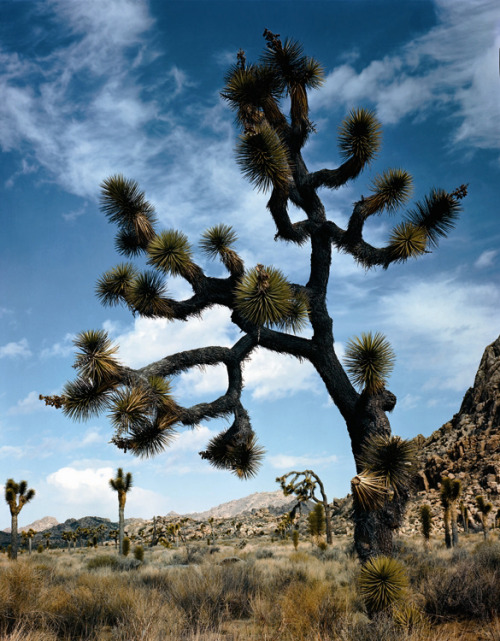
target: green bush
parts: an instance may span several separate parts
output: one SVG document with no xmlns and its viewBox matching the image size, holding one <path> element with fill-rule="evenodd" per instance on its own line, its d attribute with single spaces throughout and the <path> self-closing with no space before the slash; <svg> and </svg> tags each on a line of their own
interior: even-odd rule
<svg viewBox="0 0 500 641">
<path fill-rule="evenodd" d="M 133 554 L 134 554 L 134 558 L 142 563 L 144 560 L 144 549 L 142 545 L 138 545 L 136 546 L 135 546 Z"/>
<path fill-rule="evenodd" d="M 101 555 L 103 556 L 98 556 L 91 559 L 87 562 L 87 570 L 94 570 L 98 569 L 105 568 L 117 569 L 119 565 L 119 560 L 115 556 L 107 555 Z"/>
<path fill-rule="evenodd" d="M 124 537 L 123 542 L 123 548 L 122 546 L 124 556 L 128 556 L 128 555 L 130 551 L 130 544 L 131 546 L 130 540 L 128 537 Z"/>
<path fill-rule="evenodd" d="M 366 604 L 368 611 L 371 615 L 387 610 L 389 608 L 402 598 L 404 589 L 407 584 L 407 577 L 403 566 L 401 562 L 394 558 L 383 556 L 378 556 L 368 560 L 361 570 L 359 578 L 359 585 L 361 594 Z"/>
</svg>

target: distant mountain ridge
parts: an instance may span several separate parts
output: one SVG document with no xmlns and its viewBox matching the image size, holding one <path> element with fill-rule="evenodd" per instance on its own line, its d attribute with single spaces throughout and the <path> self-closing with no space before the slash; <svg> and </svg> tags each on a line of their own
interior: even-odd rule
<svg viewBox="0 0 500 641">
<path fill-rule="evenodd" d="M 257 492 L 242 498 L 223 503 L 203 512 L 198 512 L 181 515 L 198 521 L 202 521 L 212 517 L 215 518 L 232 518 L 242 514 L 266 508 L 271 510 L 276 509 L 281 513 L 285 511 L 290 505 L 296 503 L 294 499 L 289 497 L 285 497 L 281 490 L 270 492 Z M 173 513 L 168 514 L 178 516 Z"/>
<path fill-rule="evenodd" d="M 56 518 L 51 516 L 47 516 L 35 521 L 31 524 L 25 525 L 19 528 L 19 531 L 27 531 L 32 528 L 35 532 L 41 532 L 49 529 L 60 524 Z M 3 532 L 10 534 L 11 528 L 4 528 Z"/>
</svg>

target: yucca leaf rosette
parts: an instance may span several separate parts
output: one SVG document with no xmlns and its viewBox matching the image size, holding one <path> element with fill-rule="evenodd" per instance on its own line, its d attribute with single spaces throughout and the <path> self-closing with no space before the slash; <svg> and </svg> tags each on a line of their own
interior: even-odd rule
<svg viewBox="0 0 500 641">
<path fill-rule="evenodd" d="M 360 165 L 364 165 L 372 160 L 380 148 L 381 140 L 381 126 L 374 113 L 366 109 L 360 108 L 351 111 L 341 124 L 339 128 L 338 138 L 340 153 L 346 160 L 352 158 L 358 161 Z"/>
<path fill-rule="evenodd" d="M 276 187 L 286 192 L 291 175 L 287 150 L 276 131 L 265 125 L 256 132 L 248 132 L 240 137 L 236 150 L 236 160 L 246 178 L 260 190 L 265 191 L 271 187 Z"/>
<path fill-rule="evenodd" d="M 96 294 L 102 305 L 109 306 L 113 306 L 126 301 L 128 291 L 132 283 L 137 276 L 138 272 L 132 263 L 122 263 L 104 273 L 97 282 L 96 289 Z"/>
<path fill-rule="evenodd" d="M 417 227 L 425 231 L 428 243 L 432 247 L 436 247 L 440 238 L 447 236 L 450 231 L 454 229 L 457 220 L 461 210 L 461 205 L 458 197 L 441 189 L 433 189 L 430 195 L 425 197 L 422 201 L 417 203 L 414 208 L 408 215 L 408 221 Z"/>
<path fill-rule="evenodd" d="M 413 190 L 413 183 L 411 175 L 403 169 L 391 169 L 375 177 L 372 182 L 370 188 L 372 195 L 365 200 L 365 206 L 370 213 L 375 212 L 381 212 L 385 210 L 392 213 L 409 199 Z"/>
<path fill-rule="evenodd" d="M 153 206 L 146 199 L 144 193 L 140 190 L 137 181 L 125 178 L 121 173 L 105 179 L 101 185 L 101 210 L 105 213 L 109 220 L 119 226 L 119 231 L 117 239 L 117 248 L 121 253 L 132 256 L 145 249 L 155 234 L 154 228 L 156 219 Z"/>
<path fill-rule="evenodd" d="M 148 263 L 166 273 L 183 276 L 189 275 L 193 271 L 192 250 L 186 235 L 176 230 L 167 230 L 155 236 L 148 246 Z"/>
<path fill-rule="evenodd" d="M 260 468 L 265 451 L 258 443 L 255 434 L 251 433 L 244 438 L 234 437 L 231 438 L 231 428 L 213 437 L 208 443 L 205 451 L 199 453 L 203 458 L 209 460 L 211 465 L 215 468 L 229 470 L 241 479 L 246 480 L 255 476 Z"/>
<path fill-rule="evenodd" d="M 377 556 L 369 559 L 361 569 L 358 581 L 361 594 L 366 604 L 369 613 L 372 615 L 386 610 L 402 599 L 408 582 L 407 576 L 404 567 L 400 561 L 394 558 L 385 556 Z"/>
<path fill-rule="evenodd" d="M 415 258 L 425 253 L 426 251 L 428 237 L 425 229 L 408 221 L 403 221 L 392 230 L 389 242 L 390 255 L 393 260 L 400 261 L 404 261 L 410 258 Z"/>
<path fill-rule="evenodd" d="M 387 499 L 387 488 L 384 479 L 371 472 L 363 471 L 355 476 L 351 481 L 351 489 L 354 505 L 364 511 L 373 511 L 382 507 Z"/>
<path fill-rule="evenodd" d="M 358 462 L 364 469 L 385 481 L 386 487 L 392 489 L 396 495 L 402 495 L 408 491 L 414 479 L 416 460 L 416 448 L 414 442 L 397 436 L 374 435 L 364 443 Z"/>
<path fill-rule="evenodd" d="M 200 241 L 200 247 L 204 254 L 212 259 L 219 258 L 228 270 L 233 273 L 240 273 L 243 269 L 243 263 L 232 247 L 237 240 L 237 236 L 231 226 L 224 224 L 219 224 L 208 229 L 204 232 Z"/>
<path fill-rule="evenodd" d="M 385 386 L 386 382 L 394 367 L 395 355 L 390 344 L 382 333 L 378 332 L 374 334 L 370 333 L 362 333 L 361 337 L 356 337 L 348 341 L 345 352 L 345 362 L 347 371 L 354 384 L 369 394 L 374 394 L 381 391 Z"/>
<path fill-rule="evenodd" d="M 290 285 L 281 271 L 275 268 L 258 265 L 246 273 L 235 288 L 235 308 L 245 319 L 258 326 L 264 325 L 269 326 L 276 325 L 282 327 L 300 327 L 307 316 L 307 298 L 299 294 L 295 295 Z"/>
<path fill-rule="evenodd" d="M 128 304 L 142 316 L 152 318 L 168 318 L 172 315 L 169 301 L 166 297 L 167 292 L 163 276 L 157 272 L 151 271 L 146 271 L 138 274 L 130 284 L 127 291 L 126 298 Z"/>
<path fill-rule="evenodd" d="M 81 377 L 99 383 L 113 379 L 117 375 L 120 366 L 115 356 L 118 348 L 113 345 L 107 334 L 104 330 L 89 330 L 79 334 L 73 341 L 78 350 L 76 354 L 74 366 L 78 371 Z"/>
</svg>

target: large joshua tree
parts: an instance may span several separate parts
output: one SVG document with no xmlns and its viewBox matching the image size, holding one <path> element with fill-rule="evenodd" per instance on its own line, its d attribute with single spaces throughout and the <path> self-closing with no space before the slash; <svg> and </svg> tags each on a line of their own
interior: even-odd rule
<svg viewBox="0 0 500 641">
<path fill-rule="evenodd" d="M 109 480 L 110 487 L 118 493 L 119 513 L 119 531 L 118 535 L 119 541 L 119 554 L 123 556 L 124 524 L 124 510 L 126 502 L 126 496 L 132 487 L 132 475 L 129 471 L 125 476 L 122 468 L 118 468 L 116 477 Z"/>
<path fill-rule="evenodd" d="M 400 524 L 408 492 L 399 485 L 397 493 L 387 485 L 387 475 L 381 480 L 368 471 L 362 459 L 365 444 L 374 434 L 389 440 L 391 429 L 386 413 L 394 408 L 397 399 L 386 387 L 395 356 L 384 335 L 369 332 L 350 341 L 345 368 L 339 360 L 334 347 L 333 325 L 327 302 L 333 250 L 351 255 L 361 268 L 385 268 L 428 253 L 454 226 L 466 188 L 462 187 L 452 192 L 435 188 L 395 225 L 384 247 L 375 247 L 363 237 L 365 224 L 377 215 L 393 212 L 407 201 L 412 189 L 412 177 L 403 169 L 391 169 L 373 178 L 369 195 L 356 201 L 345 229 L 329 218 L 318 193 L 322 189 L 335 190 L 357 177 L 369 164 L 380 148 L 381 128 L 374 113 L 362 108 L 351 111 L 339 127 L 339 145 L 343 163 L 337 168 L 309 172 L 301 152 L 314 129 L 309 113 L 308 92 L 321 86 L 324 74 L 319 63 L 304 54 L 299 44 L 265 31 L 266 47 L 258 63 L 248 63 L 242 50 L 228 72 L 221 95 L 236 115 L 241 134 L 237 142 L 236 159 L 246 177 L 258 189 L 271 192 L 267 207 L 275 226 L 275 240 L 310 247 L 309 275 L 305 283 L 291 283 L 279 269 L 261 264 L 246 268 L 235 248 L 236 232 L 226 224 L 218 224 L 203 232 L 199 249 L 209 257 L 219 259 L 228 271 L 225 278 L 209 277 L 200 267 L 186 236 L 179 230 L 158 231 L 154 211 L 136 182 L 117 174 L 102 183 L 102 211 L 117 226 L 116 249 L 129 259 L 143 255 L 151 269 L 142 271 L 131 262 L 123 262 L 106 272 L 97 282 L 97 295 L 104 305 L 124 304 L 135 314 L 151 318 L 187 320 L 218 304 L 231 310 L 231 320 L 244 334 L 231 348 L 212 346 L 169 355 L 159 354 L 156 362 L 135 370 L 117 362 L 115 348 L 104 331 L 88 331 L 76 338 L 78 379 L 67 384 L 61 397 L 47 399 L 73 419 L 86 419 L 107 409 L 115 431 L 113 441 L 118 448 L 142 457 L 155 454 L 167 447 L 176 427 L 197 425 L 202 420 L 233 417 L 232 425 L 209 442 L 201 456 L 216 467 L 231 470 L 243 479 L 255 474 L 264 452 L 257 442 L 243 399 L 242 365 L 258 347 L 311 362 L 346 423 L 357 470 L 356 489 L 365 488 L 355 506 L 355 541 L 361 558 L 391 551 L 392 533 Z M 228 390 L 219 397 L 191 407 L 183 407 L 173 399 L 169 378 L 190 368 L 224 364 L 228 375 Z M 192 286 L 193 296 L 178 302 L 168 295 L 164 279 L 168 274 L 182 277 Z M 293 223 L 289 215 L 289 204 L 301 210 L 304 218 Z M 306 324 L 310 329 L 310 339 L 300 334 Z"/>
<path fill-rule="evenodd" d="M 18 516 L 23 507 L 35 497 L 35 489 L 28 489 L 28 483 L 23 480 L 17 483 L 12 479 L 8 479 L 5 486 L 5 499 L 9 507 L 11 515 L 11 559 L 17 560 L 18 542 Z"/>
</svg>

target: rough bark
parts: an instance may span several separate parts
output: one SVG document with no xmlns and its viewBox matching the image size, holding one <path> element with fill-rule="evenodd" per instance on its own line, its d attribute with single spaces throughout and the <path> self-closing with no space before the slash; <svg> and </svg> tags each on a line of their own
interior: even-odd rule
<svg viewBox="0 0 500 641">
<path fill-rule="evenodd" d="M 120 500 L 119 507 L 119 554 L 123 556 L 123 550 L 124 528 L 124 504 Z"/>
<path fill-rule="evenodd" d="M 11 515 L 11 559 L 16 561 L 18 550 L 18 512 L 12 512 Z"/>
</svg>

